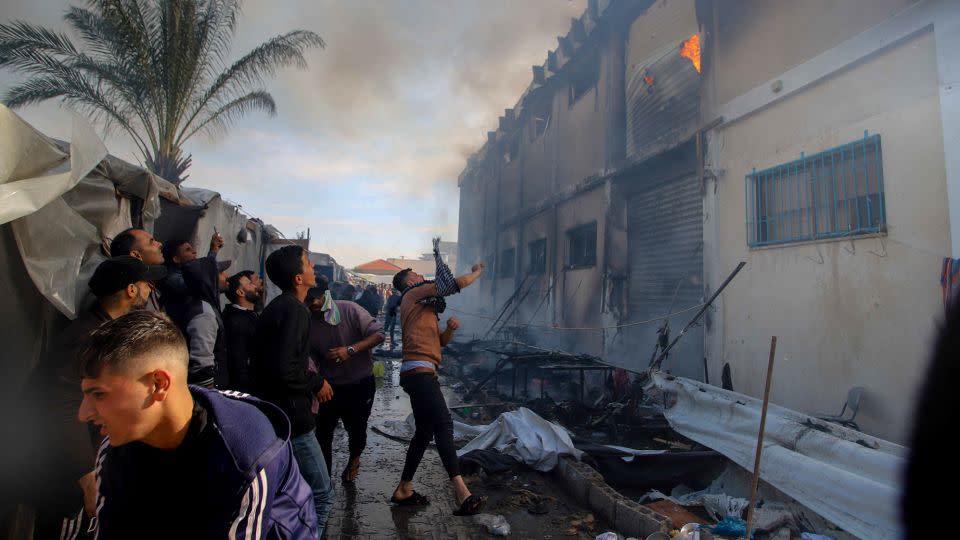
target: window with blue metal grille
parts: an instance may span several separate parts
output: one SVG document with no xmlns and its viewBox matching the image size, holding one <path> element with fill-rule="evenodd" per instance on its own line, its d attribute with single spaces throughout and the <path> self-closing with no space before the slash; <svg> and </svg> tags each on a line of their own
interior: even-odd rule
<svg viewBox="0 0 960 540">
<path fill-rule="evenodd" d="M 760 171 L 754 171 L 746 177 L 747 234 L 749 246 L 753 247 L 881 233 L 886 231 L 885 203 L 883 185 L 881 141 L 880 136 L 865 133 L 862 139 L 810 156 L 801 155 L 800 159 Z"/>
</svg>

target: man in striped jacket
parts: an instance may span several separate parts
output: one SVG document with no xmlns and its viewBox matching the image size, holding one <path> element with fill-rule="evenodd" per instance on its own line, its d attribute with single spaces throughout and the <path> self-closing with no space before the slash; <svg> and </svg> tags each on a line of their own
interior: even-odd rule
<svg viewBox="0 0 960 540">
<path fill-rule="evenodd" d="M 96 520 L 97 538 L 139 538 L 316 539 L 316 518 L 311 490 L 300 474 L 290 445 L 290 423 L 279 408 L 238 392 L 219 392 L 187 384 L 188 351 L 182 334 L 164 315 L 140 310 L 108 322 L 93 332 L 81 357 L 83 401 L 79 411 L 80 420 L 96 423 L 105 439 L 97 455 L 95 471 L 97 480 Z"/>
</svg>

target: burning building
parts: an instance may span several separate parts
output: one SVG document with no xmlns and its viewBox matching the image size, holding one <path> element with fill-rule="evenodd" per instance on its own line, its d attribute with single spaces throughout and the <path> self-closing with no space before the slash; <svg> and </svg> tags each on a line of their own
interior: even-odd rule
<svg viewBox="0 0 960 540">
<path fill-rule="evenodd" d="M 592 0 L 541 65 L 533 66 L 531 83 L 460 174 L 460 271 L 483 259 L 490 269 L 478 286 L 455 301 L 468 325 L 480 336 L 508 303 L 507 324 L 526 343 L 593 355 L 628 369 L 646 369 L 660 328 L 678 330 L 742 260 L 747 266 L 698 325 L 689 330 L 662 366 L 678 375 L 717 383 L 725 371 L 737 390 L 757 397 L 761 392 L 768 337 L 778 334 L 783 358 L 771 393 L 777 403 L 806 412 L 840 409 L 851 387 L 865 388 L 858 421 L 864 430 L 899 443 L 905 440 L 915 388 L 926 366 L 929 342 L 954 281 L 955 257 L 960 257 L 960 163 L 950 142 L 959 139 L 956 61 L 951 60 L 960 6 L 944 0 L 768 1 L 720 2 L 705 0 L 632 1 Z"/>
</svg>

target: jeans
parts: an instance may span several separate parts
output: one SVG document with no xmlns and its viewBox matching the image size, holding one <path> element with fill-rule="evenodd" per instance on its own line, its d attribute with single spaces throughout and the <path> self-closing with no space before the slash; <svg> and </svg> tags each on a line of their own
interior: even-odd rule
<svg viewBox="0 0 960 540">
<path fill-rule="evenodd" d="M 415 433 L 408 449 L 401 478 L 402 481 L 412 481 L 423 455 L 431 440 L 435 439 L 436 446 L 445 470 L 451 479 L 460 475 L 459 464 L 453 440 L 453 422 L 443 396 L 436 376 L 429 373 L 417 373 L 409 375 L 401 376 L 400 385 L 409 396 L 415 423 Z"/>
<path fill-rule="evenodd" d="M 332 475 L 332 444 L 334 434 L 338 421 L 342 420 L 344 428 L 348 435 L 350 460 L 360 456 L 366 445 L 366 432 L 376 390 L 375 379 L 372 375 L 354 383 L 341 385 L 333 384 L 333 397 L 330 401 L 320 404 L 316 418 L 316 434 L 328 468 L 328 472 Z"/>
<path fill-rule="evenodd" d="M 324 458 L 316 437 L 315 430 L 291 438 L 294 455 L 302 475 L 312 490 L 317 517 L 318 530 L 316 537 L 320 538 L 323 534 L 328 516 L 333 503 L 333 490 Z"/>
<path fill-rule="evenodd" d="M 395 315 L 386 315 L 385 319 L 384 328 L 384 333 L 389 333 L 390 341 L 390 348 L 393 349 L 395 345 L 394 334 L 398 317 Z"/>
</svg>

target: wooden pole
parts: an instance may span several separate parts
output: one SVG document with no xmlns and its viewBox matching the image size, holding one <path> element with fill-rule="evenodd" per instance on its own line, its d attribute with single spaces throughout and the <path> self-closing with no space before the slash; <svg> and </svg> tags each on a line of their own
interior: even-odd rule
<svg viewBox="0 0 960 540">
<path fill-rule="evenodd" d="M 749 540 L 750 538 L 754 510 L 759 481 L 761 459 L 767 411 L 768 407 L 777 340 L 775 335 L 771 339 L 770 351 L 762 409 L 755 457 L 755 461 L 746 524 L 745 539 Z"/>
</svg>

